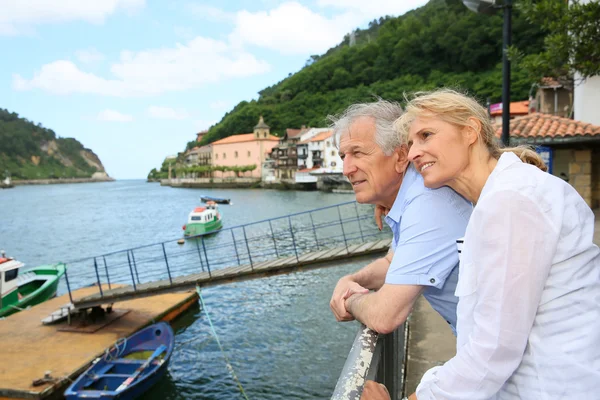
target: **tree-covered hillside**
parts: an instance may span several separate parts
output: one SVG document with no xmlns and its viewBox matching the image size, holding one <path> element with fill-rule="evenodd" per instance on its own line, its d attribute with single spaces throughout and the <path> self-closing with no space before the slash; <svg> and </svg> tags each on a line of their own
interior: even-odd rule
<svg viewBox="0 0 600 400">
<path fill-rule="evenodd" d="M 258 100 L 240 102 L 215 125 L 210 128 L 200 144 L 205 144 L 238 133 L 250 132 L 261 114 L 274 133 L 279 135 L 285 128 L 326 125 L 326 115 L 340 112 L 351 103 L 372 100 L 373 96 L 402 101 L 404 92 L 430 89 L 441 86 L 461 87 L 484 101 L 499 102 L 501 98 L 502 75 L 501 71 L 502 13 L 492 16 L 477 14 L 470 11 L 458 0 L 431 0 L 427 5 L 396 18 L 387 17 L 371 23 L 368 29 L 356 32 L 353 47 L 347 34 L 342 43 L 321 56 L 311 56 L 304 68 L 280 82 L 261 91 Z M 513 14 L 513 43 L 524 54 L 539 53 L 543 45 L 544 33 L 538 26 L 530 25 L 516 7 Z M 526 99 L 533 81 L 518 65 L 512 68 L 511 97 L 516 100 Z M 195 146 L 197 142 L 189 142 L 188 147 Z"/>
<path fill-rule="evenodd" d="M 40 124 L 35 124 L 17 114 L 4 109 L 0 109 L 0 177 L 3 177 L 5 172 L 9 173 L 13 179 L 45 179 L 68 178 L 89 178 L 96 172 L 104 172 L 104 168 L 98 158 L 91 150 L 84 148 L 82 144 L 73 138 L 58 138 L 53 130 L 44 127 Z"/>
</svg>

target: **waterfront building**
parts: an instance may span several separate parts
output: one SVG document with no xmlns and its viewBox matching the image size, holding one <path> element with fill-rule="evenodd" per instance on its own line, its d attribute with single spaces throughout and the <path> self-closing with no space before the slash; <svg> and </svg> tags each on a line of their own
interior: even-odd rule
<svg viewBox="0 0 600 400">
<path fill-rule="evenodd" d="M 335 145 L 334 141 L 333 132 L 327 128 L 323 128 L 319 133 L 308 139 L 298 144 L 298 153 L 303 156 L 298 162 L 298 171 L 296 178 L 296 183 L 317 183 L 319 175 L 327 174 L 330 175 L 338 175 L 342 176 L 343 166 L 338 150 Z"/>
<path fill-rule="evenodd" d="M 186 166 L 208 165 L 212 165 L 212 144 L 202 146 L 197 146 L 189 150 L 185 153 L 185 157 L 184 161 Z"/>
<path fill-rule="evenodd" d="M 245 176 L 256 177 L 262 177 L 262 166 L 272 149 L 277 145 L 279 138 L 270 134 L 270 128 L 264 121 L 262 115 L 254 129 L 253 133 L 238 134 L 216 141 L 212 143 L 212 165 L 217 166 L 238 167 L 252 165 L 256 165 L 256 169 L 250 172 L 245 174 Z M 231 171 L 221 173 L 225 177 L 236 177 L 235 173 Z"/>
</svg>

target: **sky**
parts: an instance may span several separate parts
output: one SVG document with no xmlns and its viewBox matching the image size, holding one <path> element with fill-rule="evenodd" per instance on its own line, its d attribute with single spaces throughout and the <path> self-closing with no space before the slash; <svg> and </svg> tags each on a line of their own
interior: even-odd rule
<svg viewBox="0 0 600 400">
<path fill-rule="evenodd" d="M 240 101 L 257 99 L 259 91 L 298 71 L 312 54 L 321 54 L 342 41 L 345 34 L 358 27 L 365 28 L 371 20 L 387 15 L 399 15 L 424 4 L 427 0 L 310 0 L 304 1 L 266 0 L 206 1 L 174 0 L 170 1 L 122 0 L 0 0 L 0 46 L 3 55 L 0 64 L 0 107 L 54 130 L 59 137 L 74 137 L 99 156 L 108 174 L 117 179 L 144 179 L 151 169 L 159 167 L 165 157 L 184 150 L 186 143 L 194 139 L 197 132 L 208 128 Z"/>
</svg>

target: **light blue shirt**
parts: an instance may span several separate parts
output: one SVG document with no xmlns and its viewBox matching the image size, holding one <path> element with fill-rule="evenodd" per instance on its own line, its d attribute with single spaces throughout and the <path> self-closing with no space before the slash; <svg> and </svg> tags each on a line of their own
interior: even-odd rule
<svg viewBox="0 0 600 400">
<path fill-rule="evenodd" d="M 407 170 L 396 199 L 385 220 L 393 232 L 392 248 L 394 255 L 386 276 L 385 284 L 401 284 L 427 286 L 423 294 L 433 307 L 451 326 L 456 334 L 457 308 L 458 298 L 454 295 L 458 278 L 458 254 L 456 240 L 463 237 L 472 211 L 472 204 L 449 188 L 429 189 L 424 186 L 422 177 L 411 164 Z"/>
</svg>

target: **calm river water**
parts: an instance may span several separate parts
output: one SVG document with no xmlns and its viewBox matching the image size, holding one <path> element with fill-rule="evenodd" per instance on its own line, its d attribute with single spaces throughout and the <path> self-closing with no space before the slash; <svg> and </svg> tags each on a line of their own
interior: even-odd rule
<svg viewBox="0 0 600 400">
<path fill-rule="evenodd" d="M 0 191 L 0 248 L 30 266 L 97 255 L 108 252 L 181 237 L 181 228 L 190 210 L 197 205 L 201 194 L 232 198 L 234 205 L 222 207 L 226 227 L 354 200 L 351 194 L 262 190 L 175 189 L 141 181 L 118 181 L 106 183 L 36 186 L 26 186 Z M 337 323 L 331 313 L 328 304 L 333 287 L 339 277 L 363 266 L 365 259 L 322 269 L 227 285 L 203 290 L 203 298 L 226 354 L 249 399 L 326 399 L 330 397 L 358 327 L 356 323 Z M 212 336 L 206 315 L 198 308 L 188 312 L 175 322 L 176 347 L 167 376 L 144 399 L 244 399 L 236 383 L 228 371 L 224 357 Z"/>
</svg>

